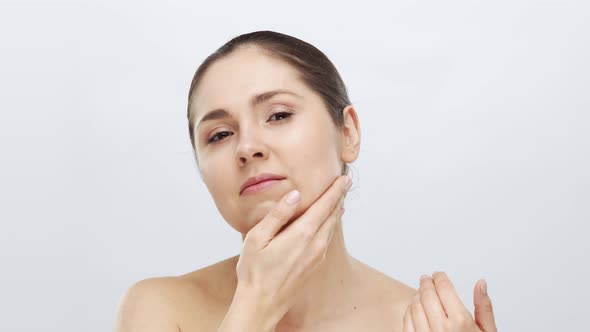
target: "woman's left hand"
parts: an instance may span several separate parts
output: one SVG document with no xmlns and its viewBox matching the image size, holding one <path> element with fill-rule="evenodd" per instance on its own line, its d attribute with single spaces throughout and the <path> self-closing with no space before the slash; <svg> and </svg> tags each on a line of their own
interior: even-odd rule
<svg viewBox="0 0 590 332">
<path fill-rule="evenodd" d="M 463 304 L 448 276 L 443 272 L 434 272 L 432 277 L 425 275 L 421 277 L 419 289 L 414 299 L 405 312 L 403 323 L 403 332 L 497 332 L 491 300 L 488 295 L 485 280 L 479 280 L 476 284 L 474 291 L 475 319 Z"/>
</svg>

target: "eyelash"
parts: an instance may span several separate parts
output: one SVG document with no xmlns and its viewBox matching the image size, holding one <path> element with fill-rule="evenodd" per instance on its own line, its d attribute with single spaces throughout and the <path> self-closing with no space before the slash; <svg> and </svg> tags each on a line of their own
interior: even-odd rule
<svg viewBox="0 0 590 332">
<path fill-rule="evenodd" d="M 221 141 L 224 140 L 222 139 L 229 136 L 222 136 L 224 137 L 216 140 L 213 140 L 220 135 L 218 134 L 225 133 L 230 133 L 227 131 L 220 131 L 215 134 L 208 139 L 207 140 L 207 144 L 216 144 Z M 285 120 L 292 116 L 292 112 L 288 112 L 281 111 L 274 113 L 269 117 L 269 119 L 277 115 L 285 115 L 285 117 L 281 119 L 275 121 L 280 121 Z"/>
</svg>

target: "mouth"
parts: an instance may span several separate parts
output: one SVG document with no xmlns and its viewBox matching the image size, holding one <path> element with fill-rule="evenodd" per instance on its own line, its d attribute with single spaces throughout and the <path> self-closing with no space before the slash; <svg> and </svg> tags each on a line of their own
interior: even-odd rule
<svg viewBox="0 0 590 332">
<path fill-rule="evenodd" d="M 282 179 L 268 179 L 248 186 L 243 189 L 240 195 L 244 195 L 257 193 L 267 189 L 284 180 Z"/>
<path fill-rule="evenodd" d="M 248 178 L 242 185 L 240 189 L 240 195 L 249 193 L 253 193 L 258 192 L 267 188 L 286 178 L 286 177 L 279 175 L 271 173 L 260 173 L 256 175 Z"/>
</svg>

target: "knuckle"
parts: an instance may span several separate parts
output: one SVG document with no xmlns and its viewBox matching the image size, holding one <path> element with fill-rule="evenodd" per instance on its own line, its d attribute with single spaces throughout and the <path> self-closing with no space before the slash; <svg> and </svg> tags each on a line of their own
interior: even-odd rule
<svg viewBox="0 0 590 332">
<path fill-rule="evenodd" d="M 338 212 L 332 212 L 324 222 L 325 226 L 326 227 L 331 230 L 335 227 L 334 226 L 337 222 Z"/>
<path fill-rule="evenodd" d="M 338 214 L 338 213 L 343 206 L 343 200 L 339 200 L 335 206 L 333 207 L 332 214 Z"/>
<path fill-rule="evenodd" d="M 445 320 L 444 324 L 442 325 L 444 326 L 443 331 L 447 332 L 456 331 L 455 324 L 453 321 L 449 320 Z"/>
<path fill-rule="evenodd" d="M 285 220 L 287 217 L 288 219 L 288 213 L 284 211 L 277 207 L 273 207 L 269 212 L 269 216 L 272 218 L 279 220 Z"/>
<path fill-rule="evenodd" d="M 472 320 L 471 315 L 467 313 L 463 312 L 463 313 L 457 315 L 454 319 L 454 324 L 456 327 L 461 329 L 464 328 L 471 326 Z"/>
<path fill-rule="evenodd" d="M 312 238 L 314 234 L 312 230 L 308 227 L 303 227 L 299 230 L 298 235 L 299 239 L 306 242 L 309 242 Z"/>
<path fill-rule="evenodd" d="M 491 303 L 486 303 L 484 304 L 479 304 L 475 306 L 475 312 L 480 313 L 478 312 L 487 313 L 493 312 L 493 307 Z"/>
<path fill-rule="evenodd" d="M 431 288 L 420 288 L 421 292 L 421 296 L 425 297 L 429 297 L 438 296 L 435 290 Z"/>
<path fill-rule="evenodd" d="M 315 241 L 313 242 L 312 243 L 312 252 L 313 252 L 317 255 L 322 255 L 326 252 L 327 246 L 324 241 Z"/>
<path fill-rule="evenodd" d="M 244 239 L 244 245 L 246 245 L 248 243 L 258 243 L 260 236 L 257 234 L 259 233 L 254 230 L 256 229 L 251 229 L 246 235 Z"/>
</svg>

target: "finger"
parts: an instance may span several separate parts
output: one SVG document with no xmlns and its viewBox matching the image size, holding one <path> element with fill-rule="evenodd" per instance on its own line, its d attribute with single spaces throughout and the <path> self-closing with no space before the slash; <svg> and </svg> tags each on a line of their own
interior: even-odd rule
<svg viewBox="0 0 590 332">
<path fill-rule="evenodd" d="M 300 194 L 297 190 L 293 190 L 285 195 L 268 213 L 263 219 L 248 232 L 247 237 L 256 242 L 256 245 L 261 249 L 267 246 L 270 241 L 274 238 L 281 228 L 283 226 L 288 223 L 291 217 L 295 214 L 297 206 L 300 201 Z"/>
<path fill-rule="evenodd" d="M 458 295 L 453 284 L 452 283 L 445 272 L 433 272 L 433 279 L 436 290 L 444 310 L 449 318 L 454 317 L 461 317 L 467 314 L 470 316 L 470 314 L 465 307 L 462 301 Z"/>
<path fill-rule="evenodd" d="M 295 241 L 302 241 L 307 242 L 311 241 L 321 225 L 328 217 L 339 201 L 346 193 L 351 184 L 350 178 L 347 176 L 339 176 L 332 184 L 302 215 L 283 232 L 280 235 Z"/>
<path fill-rule="evenodd" d="M 336 229 L 341 222 L 342 220 L 342 218 L 345 212 L 345 208 L 343 207 L 341 207 L 339 213 L 339 215 L 336 221 L 330 231 L 329 236 L 327 242 L 330 243 L 331 243 L 333 237 L 336 231 Z"/>
<path fill-rule="evenodd" d="M 447 318 L 433 282 L 432 278 L 426 275 L 423 275 L 420 280 L 420 286 L 419 290 L 420 294 L 421 302 L 426 314 L 428 319 L 429 325 L 432 329 L 437 331 L 442 330 L 443 327 Z"/>
<path fill-rule="evenodd" d="M 411 305 L 410 304 L 411 311 L 411 315 L 412 319 L 416 332 L 429 332 L 430 330 L 429 324 L 427 319 L 426 314 L 422 306 L 420 298 L 420 292 L 417 292 Z"/>
<path fill-rule="evenodd" d="M 334 208 L 332 212 L 326 221 L 322 223 L 315 236 L 314 240 L 321 241 L 325 242 L 329 244 L 332 236 L 334 232 L 335 228 L 338 224 L 344 212 L 343 206 L 344 202 L 344 196 Z"/>
<path fill-rule="evenodd" d="M 494 315 L 492 303 L 490 298 L 487 292 L 487 284 L 484 279 L 480 279 L 476 284 L 474 291 L 474 306 L 475 310 L 474 314 L 476 323 L 481 330 L 487 332 L 497 332 Z"/>
<path fill-rule="evenodd" d="M 412 319 L 411 315 L 410 306 L 408 306 L 405 312 L 403 319 L 403 332 L 415 332 L 415 330 Z"/>
<path fill-rule="evenodd" d="M 313 270 L 320 262 L 324 260 L 329 246 L 329 240 L 330 232 L 338 222 L 338 219 L 341 217 L 342 211 L 338 205 L 332 212 L 332 213 L 324 223 L 316 235 L 313 241 L 309 242 L 298 258 L 298 261 L 295 268 L 295 274 L 301 273 L 304 274 L 308 270 Z"/>
</svg>

